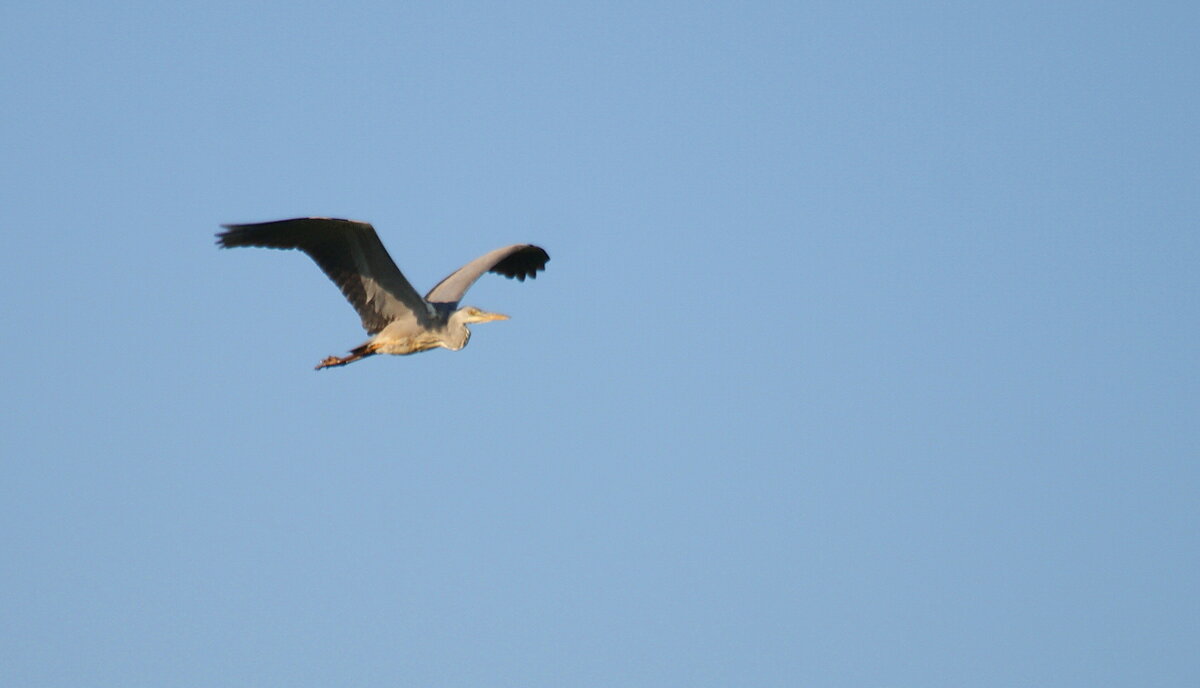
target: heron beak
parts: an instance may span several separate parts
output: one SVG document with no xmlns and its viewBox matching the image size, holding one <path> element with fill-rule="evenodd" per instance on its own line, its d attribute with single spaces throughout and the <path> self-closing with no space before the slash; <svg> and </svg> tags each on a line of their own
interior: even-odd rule
<svg viewBox="0 0 1200 688">
<path fill-rule="evenodd" d="M 484 313 L 480 315 L 480 322 L 497 321 L 502 320 L 506 320 L 510 319 L 510 316 L 498 313 Z"/>
</svg>

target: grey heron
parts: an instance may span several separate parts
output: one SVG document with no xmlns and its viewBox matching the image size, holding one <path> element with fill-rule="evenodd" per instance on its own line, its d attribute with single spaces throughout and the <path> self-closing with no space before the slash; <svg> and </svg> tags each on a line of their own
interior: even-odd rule
<svg viewBox="0 0 1200 688">
<path fill-rule="evenodd" d="M 315 369 L 341 366 L 375 354 L 405 355 L 442 347 L 456 352 L 466 346 L 471 335 L 468 324 L 509 319 L 506 315 L 483 311 L 472 306 L 459 307 L 459 302 L 473 283 L 487 271 L 518 279 L 535 278 L 549 260 L 546 250 L 530 244 L 515 244 L 490 251 L 453 272 L 421 297 L 404 277 L 380 241 L 371 224 L 343 219 L 308 217 L 260 223 L 221 225 L 226 231 L 216 234 L 221 248 L 249 246 L 282 249 L 298 249 L 309 255 L 338 287 L 357 312 L 370 338 L 344 357 L 328 356 Z"/>
</svg>

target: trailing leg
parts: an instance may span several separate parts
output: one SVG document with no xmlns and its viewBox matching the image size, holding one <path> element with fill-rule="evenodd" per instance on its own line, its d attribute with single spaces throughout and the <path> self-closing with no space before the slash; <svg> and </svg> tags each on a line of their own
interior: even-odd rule
<svg viewBox="0 0 1200 688">
<path fill-rule="evenodd" d="M 369 342 L 351 350 L 350 355 L 345 357 L 329 356 L 322 360 L 314 369 L 318 370 L 329 367 L 337 367 L 345 365 L 370 356 L 376 353 L 378 348 L 374 343 Z"/>
</svg>

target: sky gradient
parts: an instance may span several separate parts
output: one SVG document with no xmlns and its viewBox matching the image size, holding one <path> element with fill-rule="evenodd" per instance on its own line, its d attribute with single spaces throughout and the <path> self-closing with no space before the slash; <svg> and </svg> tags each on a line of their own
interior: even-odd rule
<svg viewBox="0 0 1200 688">
<path fill-rule="evenodd" d="M 0 256 L 7 366 L 0 419 L 0 685 L 29 687 L 181 686 L 1183 686 L 1200 684 L 1200 430 L 1200 232 L 1200 11 L 1186 3 L 357 3 L 45 3 L 10 3 L 0 11 L 0 197 L 7 246 Z M 484 250 L 522 241 L 545 246 L 552 262 L 534 282 L 481 278 L 466 302 L 513 318 L 478 326 L 464 351 L 375 358 L 318 374 L 311 367 L 364 341 L 356 314 L 303 254 L 214 247 L 218 225 L 307 215 L 369 220 L 419 292 Z"/>
</svg>

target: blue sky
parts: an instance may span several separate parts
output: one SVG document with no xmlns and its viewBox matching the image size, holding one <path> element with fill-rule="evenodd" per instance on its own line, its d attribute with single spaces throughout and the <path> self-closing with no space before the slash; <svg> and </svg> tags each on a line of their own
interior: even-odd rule
<svg viewBox="0 0 1200 688">
<path fill-rule="evenodd" d="M 1198 278 L 1200 198 L 1200 12 L 1187 3 L 294 3 L 45 3 L 9 3 L 0 13 L 2 287 L 7 366 L 0 419 L 0 684 L 18 686 L 832 686 L 1195 685 L 1200 679 Z M 513 320 L 477 326 L 466 350 L 379 358 L 316 374 L 311 366 L 364 340 L 354 312 L 303 254 L 214 248 L 216 225 L 308 215 L 367 219 L 421 292 L 470 257 L 510 242 L 538 242 L 553 258 L 536 282 L 481 279 L 467 301 Z"/>
</svg>

